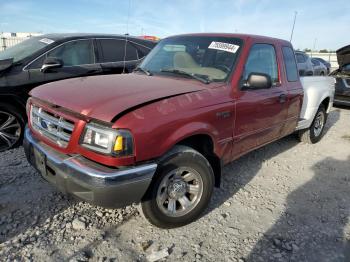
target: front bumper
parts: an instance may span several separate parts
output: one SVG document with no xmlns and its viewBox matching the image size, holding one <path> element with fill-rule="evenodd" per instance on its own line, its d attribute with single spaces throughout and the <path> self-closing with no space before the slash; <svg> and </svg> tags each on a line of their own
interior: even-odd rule
<svg viewBox="0 0 350 262">
<path fill-rule="evenodd" d="M 26 128 L 24 140 L 23 144 L 26 156 L 30 164 L 34 166 L 41 174 L 43 178 L 55 186 L 64 193 L 71 194 L 82 200 L 96 205 L 113 208 L 121 207 L 135 202 L 139 202 L 147 191 L 158 164 L 152 163 L 132 167 L 116 168 L 111 168 L 98 164 L 79 155 L 66 155 L 58 152 L 36 139 L 28 128 Z"/>
</svg>

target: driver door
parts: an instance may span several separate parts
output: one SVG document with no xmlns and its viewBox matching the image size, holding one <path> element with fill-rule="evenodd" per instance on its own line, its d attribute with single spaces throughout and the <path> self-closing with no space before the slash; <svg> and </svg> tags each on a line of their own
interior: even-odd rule
<svg viewBox="0 0 350 262">
<path fill-rule="evenodd" d="M 236 106 L 236 119 L 234 131 L 235 143 L 233 147 L 233 158 L 243 154 L 280 137 L 285 120 L 287 116 L 287 92 L 286 87 L 280 79 L 279 68 L 276 49 L 272 44 L 257 43 L 253 45 L 251 49 L 245 65 L 245 69 L 242 78 L 242 83 L 246 81 L 251 73 L 261 73 L 270 76 L 272 83 L 271 88 L 261 89 L 244 89 L 241 84 L 237 95 Z"/>
</svg>

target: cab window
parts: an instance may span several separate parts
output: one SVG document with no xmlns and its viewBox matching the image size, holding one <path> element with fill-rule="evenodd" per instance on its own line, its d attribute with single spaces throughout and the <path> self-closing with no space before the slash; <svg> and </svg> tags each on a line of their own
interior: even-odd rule
<svg viewBox="0 0 350 262">
<path fill-rule="evenodd" d="M 290 47 L 283 47 L 282 50 L 284 61 L 287 78 L 288 82 L 294 82 L 298 80 L 298 72 L 293 49 Z"/>
</svg>

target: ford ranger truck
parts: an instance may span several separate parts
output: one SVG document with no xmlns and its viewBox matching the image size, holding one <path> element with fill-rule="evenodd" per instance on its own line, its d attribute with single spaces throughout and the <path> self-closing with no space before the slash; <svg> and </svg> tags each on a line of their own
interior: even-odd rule
<svg viewBox="0 0 350 262">
<path fill-rule="evenodd" d="M 45 84 L 32 90 L 27 106 L 29 120 L 25 135 L 24 147 L 28 160 L 44 178 L 60 190 L 90 203 L 111 208 L 121 207 L 133 203 L 138 203 L 142 213 L 152 224 L 164 228 L 178 227 L 190 223 L 199 217 L 210 201 L 214 186 L 220 186 L 222 166 L 253 150 L 297 131 L 304 142 L 316 143 L 321 139 L 328 112 L 332 105 L 334 90 L 334 79 L 324 77 L 310 77 L 304 80 L 304 86 L 300 81 L 292 45 L 286 41 L 266 37 L 235 34 L 192 34 L 169 37 L 160 41 L 132 74 L 83 77 Z"/>
</svg>

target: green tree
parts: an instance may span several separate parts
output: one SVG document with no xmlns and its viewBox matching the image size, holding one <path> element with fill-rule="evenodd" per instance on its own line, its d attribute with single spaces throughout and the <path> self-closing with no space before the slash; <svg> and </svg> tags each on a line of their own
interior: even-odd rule
<svg viewBox="0 0 350 262">
<path fill-rule="evenodd" d="M 307 52 L 311 52 L 312 50 L 308 48 L 306 48 L 302 51 Z"/>
<path fill-rule="evenodd" d="M 318 52 L 323 53 L 328 53 L 328 50 L 326 49 L 322 49 Z"/>
</svg>

